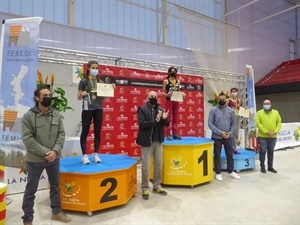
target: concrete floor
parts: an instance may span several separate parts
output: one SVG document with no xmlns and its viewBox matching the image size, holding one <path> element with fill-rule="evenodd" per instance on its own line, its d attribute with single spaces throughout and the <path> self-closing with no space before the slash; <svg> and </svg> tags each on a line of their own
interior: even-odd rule
<svg viewBox="0 0 300 225">
<path fill-rule="evenodd" d="M 86 213 L 68 211 L 67 213 L 72 219 L 71 225 L 96 224 L 117 225 L 142 225 L 146 224 L 175 225 L 193 225 L 197 224 L 202 225 L 231 225 L 235 224 L 242 225 L 300 225 L 300 147 L 284 151 L 280 150 L 275 151 L 274 168 L 278 170 L 278 174 L 268 173 L 264 174 L 260 172 L 259 163 L 256 159 L 256 169 L 240 172 L 241 180 L 236 180 L 229 177 L 227 173 L 223 172 L 223 181 L 214 180 L 208 183 L 193 188 L 185 187 L 174 187 L 172 186 L 164 187 L 168 194 L 167 196 L 160 196 L 151 194 L 148 201 L 142 199 L 140 187 L 140 169 L 138 169 L 138 188 L 136 196 L 126 205 L 107 210 L 95 212 L 90 218 Z M 51 212 L 49 205 L 49 190 L 42 190 L 37 193 L 35 208 L 35 219 L 33 224 L 38 225 L 61 224 L 50 220 Z M 18 225 L 23 223 L 21 219 L 22 213 L 21 206 L 23 194 L 14 194 L 7 197 L 13 201 L 6 208 L 7 212 L 6 221 L 6 225 Z"/>
</svg>

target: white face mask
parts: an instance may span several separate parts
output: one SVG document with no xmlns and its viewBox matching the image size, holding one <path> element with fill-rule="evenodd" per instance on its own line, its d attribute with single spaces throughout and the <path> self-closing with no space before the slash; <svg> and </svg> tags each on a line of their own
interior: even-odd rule
<svg viewBox="0 0 300 225">
<path fill-rule="evenodd" d="M 98 74 L 98 69 L 92 69 L 91 68 L 90 73 L 92 76 L 97 76 Z"/>
<path fill-rule="evenodd" d="M 231 96 L 236 97 L 237 96 L 237 92 L 233 92 L 232 91 Z"/>
</svg>

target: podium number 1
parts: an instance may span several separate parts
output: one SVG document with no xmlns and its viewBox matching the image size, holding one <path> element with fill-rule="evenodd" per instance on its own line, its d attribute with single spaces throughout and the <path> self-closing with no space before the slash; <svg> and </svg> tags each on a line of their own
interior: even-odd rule
<svg viewBox="0 0 300 225">
<path fill-rule="evenodd" d="M 202 154 L 198 159 L 198 163 L 199 165 L 202 161 L 203 163 L 203 176 L 207 176 L 208 174 L 208 155 L 207 150 L 204 150 Z"/>
</svg>

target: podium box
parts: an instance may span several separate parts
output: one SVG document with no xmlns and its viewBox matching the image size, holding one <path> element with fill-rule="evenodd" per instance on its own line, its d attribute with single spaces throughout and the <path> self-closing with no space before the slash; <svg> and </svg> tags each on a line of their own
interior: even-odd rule
<svg viewBox="0 0 300 225">
<path fill-rule="evenodd" d="M 6 215 L 6 204 L 5 200 L 7 188 L 7 184 L 1 183 L 0 181 L 0 225 L 5 225 Z"/>
<path fill-rule="evenodd" d="M 81 163 L 81 156 L 77 156 L 62 158 L 60 164 L 60 192 L 62 207 L 62 209 L 87 212 L 91 216 L 93 211 L 95 211 L 126 204 L 135 194 L 137 190 L 137 160 L 125 155 L 100 155 L 102 162 L 100 163 L 94 163 L 92 154 L 89 156 L 90 164 L 85 165 Z"/>
<path fill-rule="evenodd" d="M 213 178 L 213 141 L 210 139 L 195 137 L 182 137 L 182 140 L 174 140 L 170 141 L 166 140 L 163 143 L 163 165 L 162 180 L 162 184 L 169 185 L 178 185 L 193 186 L 211 181 Z"/>
<path fill-rule="evenodd" d="M 238 152 L 242 153 L 240 154 L 235 154 L 233 155 L 234 163 L 234 170 L 242 170 L 251 169 L 255 168 L 255 161 L 256 153 L 253 151 L 238 149 Z M 221 157 L 221 169 L 223 170 L 227 170 L 227 161 L 224 148 L 223 150 L 222 148 Z"/>
</svg>

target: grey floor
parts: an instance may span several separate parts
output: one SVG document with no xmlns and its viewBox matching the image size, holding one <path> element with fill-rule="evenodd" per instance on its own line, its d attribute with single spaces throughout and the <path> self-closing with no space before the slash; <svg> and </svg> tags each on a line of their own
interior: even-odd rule
<svg viewBox="0 0 300 225">
<path fill-rule="evenodd" d="M 75 225 L 92 224 L 123 225 L 137 224 L 142 225 L 146 224 L 187 225 L 191 224 L 208 225 L 231 225 L 235 224 L 276 225 L 299 225 L 300 223 L 300 153 L 300 147 L 284 151 L 280 150 L 275 152 L 274 168 L 278 170 L 278 174 L 269 173 L 265 174 L 260 173 L 257 159 L 256 161 L 256 169 L 240 172 L 241 180 L 236 180 L 223 173 L 223 181 L 218 181 L 214 180 L 209 183 L 192 188 L 186 187 L 175 187 L 169 186 L 164 188 L 169 192 L 167 196 L 150 195 L 150 199 L 148 201 L 141 199 L 140 180 L 140 171 L 138 171 L 138 188 L 136 196 L 129 201 L 126 205 L 107 210 L 95 212 L 90 218 L 86 213 L 68 211 L 67 213 L 72 219 L 71 225 Z M 42 190 L 37 193 L 35 208 L 35 217 L 34 224 L 38 225 L 61 224 L 61 223 L 50 221 L 51 211 L 49 207 L 48 190 Z M 6 221 L 7 225 L 18 225 L 22 224 L 21 218 L 22 214 L 21 208 L 22 198 L 22 194 L 14 194 L 7 197 L 13 201 L 6 208 L 7 212 Z"/>
</svg>

